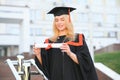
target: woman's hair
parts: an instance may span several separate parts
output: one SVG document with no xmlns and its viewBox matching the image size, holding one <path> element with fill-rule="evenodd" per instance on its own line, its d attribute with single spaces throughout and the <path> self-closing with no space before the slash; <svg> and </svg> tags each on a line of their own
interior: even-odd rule
<svg viewBox="0 0 120 80">
<path fill-rule="evenodd" d="M 71 21 L 69 21 L 69 16 L 68 15 L 64 15 L 65 21 L 66 25 L 65 23 L 66 27 L 66 38 L 70 40 L 71 41 L 73 41 L 75 39 L 73 26 Z M 55 19 L 54 17 L 53 26 L 53 36 L 49 39 L 54 42 L 56 41 L 58 36 L 59 36 L 59 32 L 55 24 Z"/>
</svg>

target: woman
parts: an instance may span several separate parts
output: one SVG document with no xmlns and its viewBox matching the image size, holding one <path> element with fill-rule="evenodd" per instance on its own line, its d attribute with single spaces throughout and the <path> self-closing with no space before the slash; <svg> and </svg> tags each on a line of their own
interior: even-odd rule
<svg viewBox="0 0 120 80">
<path fill-rule="evenodd" d="M 45 40 L 45 43 L 62 43 L 62 46 L 59 48 L 52 48 L 52 47 L 37 49 L 39 48 L 34 48 L 35 60 L 37 65 L 43 72 L 48 78 L 50 80 L 98 80 L 97 77 L 97 76 L 92 60 L 86 43 L 83 34 L 75 34 L 73 28 L 72 23 L 70 19 L 70 12 L 74 10 L 75 10 L 75 8 L 67 7 L 55 7 L 48 13 L 50 14 L 54 14 L 54 18 L 53 29 L 54 35 L 48 39 Z"/>
</svg>

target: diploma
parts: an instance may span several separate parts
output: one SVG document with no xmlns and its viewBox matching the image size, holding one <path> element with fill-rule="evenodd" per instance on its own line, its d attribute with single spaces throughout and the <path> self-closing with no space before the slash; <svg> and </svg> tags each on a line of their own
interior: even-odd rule
<svg viewBox="0 0 120 80">
<path fill-rule="evenodd" d="M 35 46 L 35 48 L 48 48 L 46 47 L 51 46 L 53 48 L 60 48 L 62 45 L 62 43 L 38 43 L 40 44 L 36 43 Z"/>
</svg>

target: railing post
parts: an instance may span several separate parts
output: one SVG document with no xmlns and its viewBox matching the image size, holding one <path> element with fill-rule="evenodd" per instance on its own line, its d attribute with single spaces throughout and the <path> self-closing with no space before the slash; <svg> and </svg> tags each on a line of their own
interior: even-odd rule
<svg viewBox="0 0 120 80">
<path fill-rule="evenodd" d="M 24 56 L 20 55 L 17 56 L 18 62 L 18 72 L 22 72 L 23 68 L 22 70 L 22 67 Z"/>
<path fill-rule="evenodd" d="M 24 63 L 23 66 L 24 71 L 23 80 L 30 80 L 30 65 L 31 67 L 30 63 Z"/>
</svg>

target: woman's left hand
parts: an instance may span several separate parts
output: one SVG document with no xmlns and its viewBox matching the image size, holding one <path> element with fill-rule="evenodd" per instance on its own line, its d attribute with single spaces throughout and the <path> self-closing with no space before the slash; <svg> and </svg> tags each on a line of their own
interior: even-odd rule
<svg viewBox="0 0 120 80">
<path fill-rule="evenodd" d="M 66 52 L 66 53 L 75 63 L 79 64 L 76 54 L 73 53 L 70 49 L 69 45 L 67 43 L 63 43 L 63 44 L 60 49 L 63 51 L 61 52 Z"/>
<path fill-rule="evenodd" d="M 61 47 L 59 48 L 63 51 L 61 52 L 66 52 L 68 56 L 69 55 L 71 54 L 71 51 L 69 45 L 67 43 L 63 43 Z"/>
</svg>

